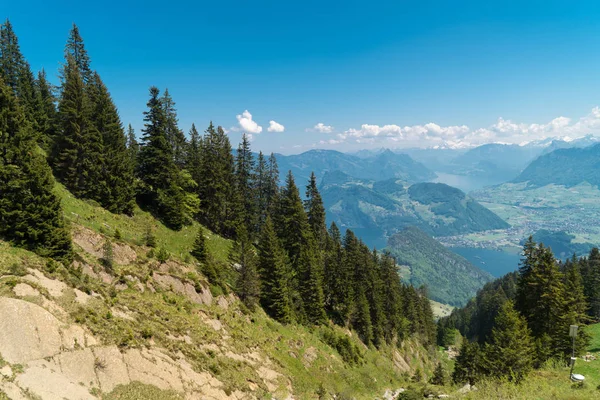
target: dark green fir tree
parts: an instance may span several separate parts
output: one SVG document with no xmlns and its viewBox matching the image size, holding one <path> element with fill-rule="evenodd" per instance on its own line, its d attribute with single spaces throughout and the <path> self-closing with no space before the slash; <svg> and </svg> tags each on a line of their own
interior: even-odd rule
<svg viewBox="0 0 600 400">
<path fill-rule="evenodd" d="M 70 264 L 73 256 L 69 231 L 65 225 L 59 198 L 53 193 L 54 181 L 51 171 L 35 143 L 31 125 L 26 119 L 25 114 L 12 93 L 0 77 L 0 194 L 0 236 L 19 246 L 29 249 L 41 255 L 63 261 L 66 265 Z"/>
</svg>

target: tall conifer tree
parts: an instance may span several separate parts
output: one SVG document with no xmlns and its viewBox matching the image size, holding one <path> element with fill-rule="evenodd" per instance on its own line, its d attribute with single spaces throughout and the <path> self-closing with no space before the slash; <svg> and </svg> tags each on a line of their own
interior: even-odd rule
<svg viewBox="0 0 600 400">
<path fill-rule="evenodd" d="M 90 58 L 84 45 L 83 39 L 80 34 L 79 29 L 74 23 L 68 37 L 64 52 L 66 60 L 72 59 L 75 64 L 83 82 L 85 84 L 89 83 L 92 79 L 93 75 Z"/>
<path fill-rule="evenodd" d="M 269 315 L 279 321 L 285 323 L 289 323 L 294 321 L 290 286 L 291 274 L 284 252 L 281 247 L 273 226 L 271 219 L 267 216 L 259 241 L 258 269 L 261 283 L 260 294 L 260 302 L 262 306 Z"/>
<path fill-rule="evenodd" d="M 523 380 L 532 368 L 533 360 L 533 352 L 534 348 L 530 331 L 525 320 L 514 308 L 512 301 L 507 301 L 503 305 L 495 321 L 494 327 L 492 331 L 490 343 L 486 345 L 484 352 L 485 356 L 485 364 L 486 372 L 492 376 L 498 378 L 505 378 L 513 382 L 519 382 Z"/>
<path fill-rule="evenodd" d="M 103 195 L 108 189 L 102 175 L 104 165 L 102 139 L 100 134 L 90 119 L 92 107 L 89 97 L 74 59 L 69 56 L 65 69 L 65 78 L 59 106 L 59 118 L 61 131 L 55 141 L 51 156 L 52 165 L 56 176 L 76 197 L 101 201 Z"/>
<path fill-rule="evenodd" d="M 73 257 L 70 235 L 65 225 L 59 198 L 53 193 L 54 181 L 51 172 L 44 158 L 37 150 L 33 137 L 31 124 L 26 120 L 23 109 L 19 106 L 11 91 L 0 78 L 0 194 L 0 236 L 41 255 L 51 257 L 69 264 Z"/>
<path fill-rule="evenodd" d="M 93 73 L 88 87 L 88 91 L 93 108 L 91 114 L 91 120 L 101 137 L 103 148 L 103 171 L 102 175 L 106 190 L 101 195 L 100 202 L 103 207 L 114 213 L 124 213 L 131 214 L 134 207 L 133 178 L 133 170 L 126 143 L 126 136 L 116 107 L 106 87 L 97 73 Z"/>
<path fill-rule="evenodd" d="M 235 227 L 237 223 L 235 214 L 237 197 L 234 192 L 234 163 L 230 141 L 221 127 L 215 128 L 211 122 L 202 141 L 201 153 L 202 151 L 200 180 L 198 184 L 199 197 L 201 201 L 200 220 L 203 224 L 219 234 L 229 237 L 234 237 Z"/>
<path fill-rule="evenodd" d="M 167 139 L 172 149 L 173 161 L 177 167 L 182 168 L 185 164 L 187 148 L 187 144 L 185 136 L 182 130 L 178 126 L 178 119 L 174 101 L 170 95 L 168 89 L 165 89 L 164 93 L 161 99 L 162 105 L 164 109 L 166 119 L 165 123 L 166 127 L 166 133 Z"/>
<path fill-rule="evenodd" d="M 11 89 L 24 110 L 27 120 L 32 123 L 35 130 L 31 133 L 39 136 L 36 118 L 36 108 L 35 81 L 34 76 L 28 63 L 21 52 L 17 37 L 8 18 L 0 27 L 0 76 Z"/>
<path fill-rule="evenodd" d="M 237 150 L 235 162 L 236 190 L 240 195 L 241 204 L 239 205 L 241 214 L 240 221 L 245 225 L 247 232 L 252 233 L 257 223 L 257 214 L 255 190 L 256 186 L 255 163 L 253 155 L 250 148 L 250 142 L 247 135 L 243 133 L 242 141 L 239 145 Z"/>
<path fill-rule="evenodd" d="M 326 214 L 322 199 L 317 187 L 316 175 L 312 171 L 309 183 L 306 188 L 306 193 L 305 208 L 307 215 L 309 224 L 316 241 L 322 249 L 325 244 L 325 238 L 327 234 L 326 219 Z"/>
<path fill-rule="evenodd" d="M 40 131 L 40 145 L 46 150 L 50 150 L 52 141 L 55 140 L 58 133 L 58 114 L 56 106 L 56 102 L 57 100 L 54 94 L 54 87 L 48 82 L 44 69 L 38 73 L 38 77 L 35 83 L 36 93 L 36 119 L 38 127 Z"/>
<path fill-rule="evenodd" d="M 140 147 L 138 142 L 136 138 L 135 132 L 131 124 L 129 124 L 127 134 L 127 150 L 129 158 L 129 162 L 134 171 L 136 171 L 138 166 L 138 158 Z"/>
<path fill-rule="evenodd" d="M 257 267 L 257 258 L 248 235 L 243 224 L 237 231 L 237 238 L 234 244 L 230 258 L 234 262 L 238 264 L 240 268 L 238 278 L 236 284 L 236 291 L 241 301 L 253 312 L 260 299 L 260 282 Z"/>
<path fill-rule="evenodd" d="M 140 192 L 139 199 L 140 203 L 151 210 L 166 224 L 174 229 L 179 229 L 187 223 L 183 205 L 185 201 L 185 195 L 180 186 L 180 178 L 172 156 L 172 149 L 168 142 L 166 134 L 166 117 L 159 95 L 159 90 L 155 87 L 150 87 L 150 98 L 147 104 L 149 110 L 144 113 L 145 124 L 143 140 L 139 155 L 138 176 L 143 183 L 143 187 Z"/>
</svg>

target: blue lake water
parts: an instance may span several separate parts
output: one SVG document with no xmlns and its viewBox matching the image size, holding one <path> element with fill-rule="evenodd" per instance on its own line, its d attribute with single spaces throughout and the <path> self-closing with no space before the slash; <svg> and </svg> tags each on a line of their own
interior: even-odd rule
<svg viewBox="0 0 600 400">
<path fill-rule="evenodd" d="M 515 271 L 518 267 L 520 259 L 520 255 L 506 252 L 487 249 L 475 248 L 453 247 L 449 249 L 465 258 L 474 265 L 488 272 L 496 277 L 501 277 L 507 273 Z"/>
</svg>

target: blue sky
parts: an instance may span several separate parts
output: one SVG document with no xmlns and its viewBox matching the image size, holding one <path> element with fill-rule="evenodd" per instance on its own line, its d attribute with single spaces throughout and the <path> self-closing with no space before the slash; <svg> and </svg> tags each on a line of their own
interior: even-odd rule
<svg viewBox="0 0 600 400">
<path fill-rule="evenodd" d="M 79 26 L 94 67 L 108 85 L 125 124 L 131 123 L 139 134 L 149 86 L 168 87 L 177 104 L 181 128 L 187 132 L 192 122 L 203 130 L 211 120 L 229 130 L 235 145 L 241 128 L 253 133 L 253 149 L 294 154 L 315 147 L 347 151 L 370 147 L 463 146 L 489 142 L 519 143 L 551 136 L 577 136 L 600 133 L 600 69 L 600 28 L 600 3 L 593 1 L 388 1 L 216 1 L 208 2 L 120 1 L 84 2 L 30 0 L 6 2 L 0 7 L 0 17 L 11 19 L 22 49 L 35 71 L 43 67 L 55 80 L 66 38 L 73 21 Z M 284 132 L 268 132 L 271 120 L 275 128 Z"/>
</svg>

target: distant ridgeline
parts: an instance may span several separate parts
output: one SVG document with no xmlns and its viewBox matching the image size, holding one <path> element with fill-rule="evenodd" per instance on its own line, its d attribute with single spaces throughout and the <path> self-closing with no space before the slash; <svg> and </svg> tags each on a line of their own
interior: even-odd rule
<svg viewBox="0 0 600 400">
<path fill-rule="evenodd" d="M 541 156 L 531 163 L 518 177 L 514 179 L 514 182 L 528 182 L 528 186 L 539 187 L 550 184 L 563 185 L 567 187 L 573 187 L 584 181 L 596 186 L 600 185 L 600 143 L 592 146 L 584 148 L 579 148 L 559 149 L 547 154 Z"/>
<path fill-rule="evenodd" d="M 519 381 L 533 368 L 541 367 L 546 360 L 555 358 L 566 363 L 571 355 L 572 345 L 569 330 L 570 325 L 581 325 L 576 344 L 576 355 L 582 354 L 590 341 L 584 327 L 588 322 L 600 321 L 600 252 L 595 247 L 587 257 L 569 259 L 565 262 L 557 262 L 549 248 L 530 239 L 524 245 L 524 257 L 519 270 L 486 284 L 464 308 L 454 310 L 450 316 L 442 318 L 438 324 L 438 344 L 445 346 L 452 345 L 457 332 L 466 338 L 457 357 L 454 379 L 457 383 L 468 381 L 472 384 L 485 376 L 504 377 L 511 381 Z"/>
<path fill-rule="evenodd" d="M 370 246 L 385 247 L 388 238 L 403 227 L 416 226 L 431 236 L 447 236 L 496 229 L 504 229 L 510 227 L 505 221 L 460 190 L 441 183 L 416 183 L 409 186 L 400 179 L 374 180 L 359 179 L 339 171 L 334 171 L 324 175 L 320 187 L 324 203 L 328 213 L 328 220 L 335 223 L 343 229 L 351 229 L 360 234 Z"/>
<path fill-rule="evenodd" d="M 349 229 L 343 233 L 333 224 L 327 229 L 325 211 L 312 168 L 322 171 L 343 166 L 364 177 L 386 175 L 411 180 L 429 179 L 432 173 L 408 157 L 387 152 L 368 160 L 336 153 L 314 151 L 297 157 L 283 158 L 285 168 L 298 171 L 306 182 L 301 195 L 292 171 L 284 171 L 285 182 L 282 188 L 276 156 L 253 155 L 248 137 L 244 134 L 235 154 L 225 130 L 210 123 L 202 136 L 192 123 L 187 137 L 179 127 L 175 102 L 166 89 L 162 94 L 156 86 L 149 89 L 141 140 L 139 144 L 131 125 L 126 133 L 109 91 L 92 65 L 77 26 L 73 26 L 67 42 L 59 90 L 55 93 L 42 72 L 36 78 L 20 51 L 17 39 L 8 20 L 0 29 L 0 161 L 0 238 L 62 262 L 70 273 L 77 273 L 71 267 L 76 251 L 71 244 L 69 226 L 65 224 L 61 200 L 54 190 L 54 177 L 76 198 L 92 202 L 115 214 L 133 215 L 142 208 L 173 231 L 200 224 L 234 243 L 228 262 L 217 262 L 206 246 L 203 229 L 199 227 L 194 246 L 178 257 L 195 259 L 194 266 L 216 287 L 225 292 L 233 290 L 251 312 L 260 305 L 271 318 L 286 324 L 329 325 L 331 321 L 354 331 L 366 345 L 398 344 L 410 336 L 432 346 L 435 336 L 435 327 L 429 301 L 421 291 L 401 282 L 391 256 L 374 251 Z M 157 244 L 149 227 L 145 245 L 152 247 Z M 161 261 L 170 258 L 165 248 L 155 252 Z M 305 168 L 302 156 L 313 159 L 310 169 Z"/>
<path fill-rule="evenodd" d="M 470 300 L 482 286 L 493 279 L 490 274 L 476 267 L 460 256 L 454 253 L 416 227 L 408 227 L 390 237 L 387 249 L 399 265 L 408 267 L 410 271 L 409 280 L 411 284 L 417 287 L 426 284 L 430 298 L 437 301 L 455 306 L 463 306 Z"/>
<path fill-rule="evenodd" d="M 389 150 L 375 154 L 371 154 L 366 158 L 331 150 L 312 150 L 301 154 L 285 156 L 280 154 L 276 155 L 281 172 L 291 171 L 298 180 L 308 180 L 313 170 L 319 182 L 325 174 L 336 171 L 340 171 L 355 178 L 367 180 L 382 180 L 394 178 L 410 183 L 428 181 L 437 176 L 424 165 L 412 159 L 408 154 L 397 154 Z M 282 181 L 286 177 L 282 175 Z"/>
</svg>

